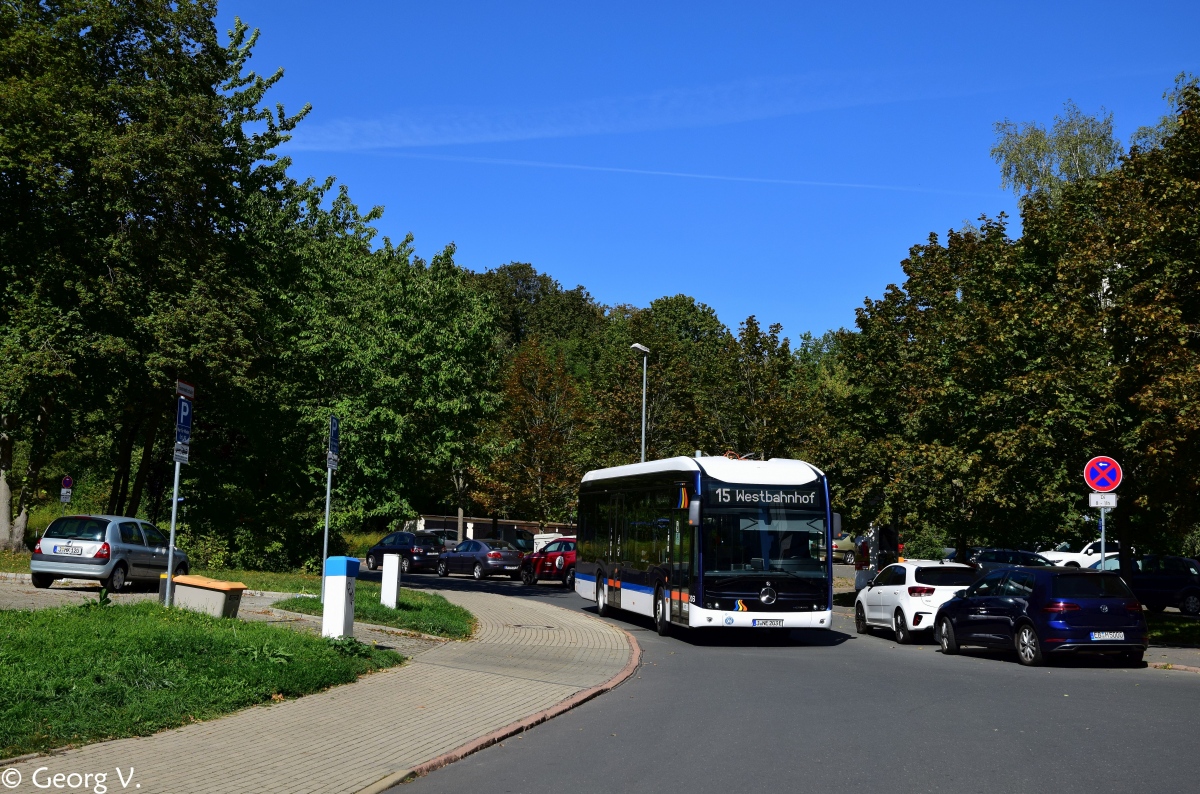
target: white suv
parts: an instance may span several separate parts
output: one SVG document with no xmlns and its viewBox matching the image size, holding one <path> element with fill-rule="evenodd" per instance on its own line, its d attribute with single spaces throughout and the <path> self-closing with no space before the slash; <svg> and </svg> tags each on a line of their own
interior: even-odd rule
<svg viewBox="0 0 1200 794">
<path fill-rule="evenodd" d="M 858 593 L 855 605 L 855 623 L 858 634 L 866 634 L 873 626 L 893 629 L 897 641 L 903 644 L 911 642 L 915 631 L 932 630 L 934 617 L 940 605 L 953 598 L 956 593 L 972 584 L 978 577 L 977 571 L 969 565 L 928 560 L 907 560 L 889 566 L 880 571 L 869 584 Z"/>
</svg>

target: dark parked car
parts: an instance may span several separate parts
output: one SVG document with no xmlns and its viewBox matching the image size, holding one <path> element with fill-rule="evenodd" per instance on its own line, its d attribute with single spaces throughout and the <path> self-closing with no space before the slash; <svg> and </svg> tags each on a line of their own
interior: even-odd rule
<svg viewBox="0 0 1200 794">
<path fill-rule="evenodd" d="M 575 584 L 576 542 L 575 537 L 564 537 L 550 542 L 540 550 L 524 557 L 520 570 L 522 581 L 528 585 L 534 584 L 540 579 L 556 579 L 565 586 L 573 589 Z"/>
<path fill-rule="evenodd" d="M 981 548 L 967 561 L 978 569 L 981 575 L 1000 568 L 1015 566 L 1044 567 L 1053 567 L 1055 563 L 1036 553 L 1020 550 Z"/>
<path fill-rule="evenodd" d="M 514 579 L 520 579 L 520 569 L 523 553 L 507 541 L 501 539 L 491 538 L 484 540 L 465 540 L 453 549 L 442 553 L 439 557 L 437 571 L 440 576 L 446 576 L 452 573 L 469 573 L 478 581 L 494 574 L 505 574 Z"/>
<path fill-rule="evenodd" d="M 1171 556 L 1145 555 L 1137 564 L 1137 570 L 1124 577 L 1135 594 L 1150 611 L 1159 612 L 1169 606 L 1176 607 L 1185 614 L 1192 615 L 1200 614 L 1200 563 L 1193 559 Z"/>
<path fill-rule="evenodd" d="M 369 570 L 375 570 L 383 564 L 383 555 L 388 554 L 397 554 L 401 557 L 400 561 L 401 573 L 406 574 L 413 570 L 435 570 L 439 554 L 442 550 L 440 539 L 433 534 L 425 533 L 393 532 L 370 548 L 366 557 L 366 565 Z"/>
<path fill-rule="evenodd" d="M 1113 573 L 1051 567 L 1047 568 L 1011 568 L 994 570 L 941 606 L 935 618 L 935 638 L 945 654 L 954 654 L 961 645 L 1014 648 L 1021 664 L 1038 665 L 1049 655 L 1083 652 L 1119 654 L 1129 662 L 1141 662 L 1147 645 L 1147 627 L 1140 603 L 1123 580 Z"/>
</svg>

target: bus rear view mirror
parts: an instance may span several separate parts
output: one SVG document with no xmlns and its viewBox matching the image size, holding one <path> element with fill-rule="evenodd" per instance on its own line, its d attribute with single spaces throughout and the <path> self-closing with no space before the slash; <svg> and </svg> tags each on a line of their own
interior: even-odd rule
<svg viewBox="0 0 1200 794">
<path fill-rule="evenodd" d="M 700 505 L 698 499 L 693 499 L 690 503 L 688 509 L 688 522 L 690 526 L 698 526 L 700 522 Z"/>
</svg>

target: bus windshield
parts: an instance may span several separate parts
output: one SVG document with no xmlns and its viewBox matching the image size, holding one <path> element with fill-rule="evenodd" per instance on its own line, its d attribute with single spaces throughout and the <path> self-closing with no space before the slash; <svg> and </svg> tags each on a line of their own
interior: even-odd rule
<svg viewBox="0 0 1200 794">
<path fill-rule="evenodd" d="M 803 578 L 826 578 L 826 564 L 822 559 L 826 537 L 825 516 L 823 512 L 804 511 L 773 507 L 706 508 L 703 521 L 703 567 L 705 575 L 721 577 L 760 576 L 764 573 L 779 572 Z"/>
</svg>

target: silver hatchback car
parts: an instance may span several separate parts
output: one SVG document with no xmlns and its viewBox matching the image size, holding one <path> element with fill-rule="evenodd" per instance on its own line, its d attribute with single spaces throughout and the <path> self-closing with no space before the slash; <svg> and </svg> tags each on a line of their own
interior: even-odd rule
<svg viewBox="0 0 1200 794">
<path fill-rule="evenodd" d="M 31 562 L 32 581 L 36 588 L 47 588 L 58 578 L 96 579 L 111 592 L 121 592 L 130 581 L 158 581 L 160 574 L 166 573 L 168 560 L 168 539 L 164 533 L 148 522 L 128 517 L 100 515 L 64 516 L 53 521 L 35 547 Z M 176 576 L 186 574 L 190 568 L 186 555 L 177 548 L 174 560 Z"/>
</svg>

